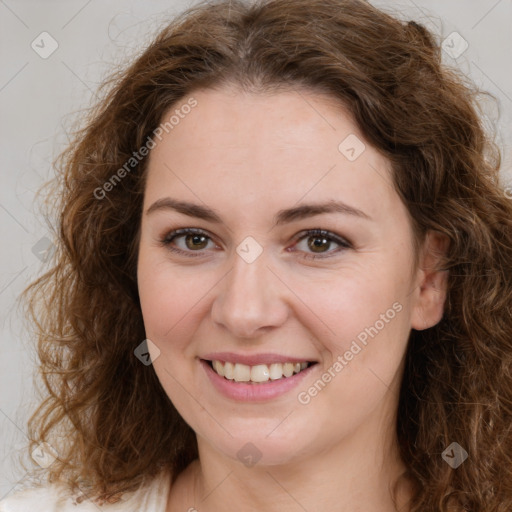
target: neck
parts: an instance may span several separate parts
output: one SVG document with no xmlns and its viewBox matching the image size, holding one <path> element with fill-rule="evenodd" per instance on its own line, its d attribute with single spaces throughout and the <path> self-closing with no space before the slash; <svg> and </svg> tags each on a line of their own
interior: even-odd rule
<svg viewBox="0 0 512 512">
<path fill-rule="evenodd" d="M 393 486 L 405 471 L 405 466 L 399 458 L 396 443 L 390 442 L 384 451 L 377 436 L 369 437 L 358 431 L 357 436 L 352 436 L 336 448 L 282 465 L 246 467 L 238 461 L 221 457 L 204 443 L 199 442 L 199 460 L 195 460 L 180 476 L 173 487 L 168 510 L 181 510 L 193 512 L 236 512 L 240 510 L 264 510 L 268 512 L 294 512 L 300 510 L 336 510 L 340 512 L 390 512 L 403 511 L 413 489 L 405 478 L 397 488 L 397 495 L 393 496 Z"/>
</svg>

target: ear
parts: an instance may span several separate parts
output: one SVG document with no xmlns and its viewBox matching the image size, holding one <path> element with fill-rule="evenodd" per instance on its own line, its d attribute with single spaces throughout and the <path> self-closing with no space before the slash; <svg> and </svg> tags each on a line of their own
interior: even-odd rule
<svg viewBox="0 0 512 512">
<path fill-rule="evenodd" d="M 426 236 L 423 246 L 420 252 L 419 262 L 417 274 L 415 294 L 411 315 L 411 328 L 418 330 L 424 330 L 437 324 L 442 319 L 447 291 L 448 271 L 441 269 L 443 258 L 447 253 L 450 241 L 448 237 L 441 233 L 433 231 L 429 231 Z"/>
</svg>

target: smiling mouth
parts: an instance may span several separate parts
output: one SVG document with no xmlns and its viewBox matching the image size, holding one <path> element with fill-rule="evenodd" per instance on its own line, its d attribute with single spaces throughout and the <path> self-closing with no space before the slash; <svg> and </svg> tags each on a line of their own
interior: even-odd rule
<svg viewBox="0 0 512 512">
<path fill-rule="evenodd" d="M 206 363 L 220 376 L 232 381 L 259 384 L 271 381 L 284 380 L 300 372 L 317 363 L 307 361 L 294 363 L 290 362 L 284 363 L 260 364 L 252 366 L 239 363 L 224 362 L 216 360 L 211 361 L 205 360 Z"/>
</svg>

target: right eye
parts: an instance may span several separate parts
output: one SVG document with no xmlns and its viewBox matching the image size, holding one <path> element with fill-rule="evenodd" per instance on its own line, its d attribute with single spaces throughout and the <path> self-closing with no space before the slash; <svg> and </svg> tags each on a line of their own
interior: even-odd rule
<svg viewBox="0 0 512 512">
<path fill-rule="evenodd" d="M 184 228 L 170 231 L 164 238 L 160 240 L 161 244 L 171 251 L 188 257 L 194 257 L 201 256 L 202 250 L 206 248 L 208 241 L 212 241 L 210 236 L 209 236 L 202 230 L 195 228 Z M 181 240 L 182 242 L 181 246 L 176 247 L 176 240 Z"/>
</svg>

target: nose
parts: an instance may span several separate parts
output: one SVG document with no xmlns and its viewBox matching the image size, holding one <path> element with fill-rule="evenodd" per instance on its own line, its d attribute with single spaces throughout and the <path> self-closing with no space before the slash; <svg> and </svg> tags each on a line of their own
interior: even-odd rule
<svg viewBox="0 0 512 512">
<path fill-rule="evenodd" d="M 287 292 L 286 287 L 276 274 L 276 270 L 270 269 L 264 252 L 254 261 L 248 263 L 236 253 L 233 256 L 233 268 L 219 284 L 218 293 L 213 302 L 211 312 L 213 322 L 229 331 L 233 337 L 242 338 L 252 338 L 260 336 L 271 329 L 283 325 L 289 315 L 289 307 L 285 296 Z"/>
</svg>

